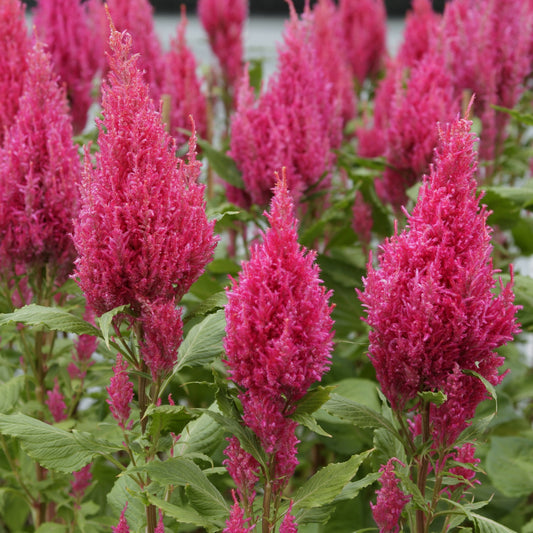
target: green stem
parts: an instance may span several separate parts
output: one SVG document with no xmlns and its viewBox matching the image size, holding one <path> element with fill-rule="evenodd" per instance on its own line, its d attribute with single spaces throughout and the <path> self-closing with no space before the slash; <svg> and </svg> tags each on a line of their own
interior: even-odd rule
<svg viewBox="0 0 533 533">
<path fill-rule="evenodd" d="M 419 463 L 417 479 L 417 485 L 423 498 L 425 495 L 428 469 L 429 465 L 429 457 L 427 451 L 424 451 Z M 430 429 L 429 425 L 430 411 L 430 402 L 424 402 L 422 413 L 422 445 L 424 450 L 425 450 L 430 438 Z M 417 533 L 428 533 L 428 527 L 430 521 L 426 510 L 420 509 L 416 511 L 416 521 Z"/>
</svg>

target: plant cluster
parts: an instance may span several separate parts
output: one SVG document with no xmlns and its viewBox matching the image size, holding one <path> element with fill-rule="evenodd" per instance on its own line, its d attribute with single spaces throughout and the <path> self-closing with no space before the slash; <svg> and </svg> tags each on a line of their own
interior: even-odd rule
<svg viewBox="0 0 533 533">
<path fill-rule="evenodd" d="M 0 2 L 0 85 L 3 95 L 0 112 L 0 533 L 197 532 L 323 533 L 332 531 L 528 533 L 533 530 L 533 390 L 528 345 L 533 324 L 533 283 L 527 267 L 533 248 L 532 134 L 533 2 L 451 0 L 439 15 L 428 0 L 413 0 L 400 49 L 393 57 L 385 52 L 386 14 L 383 0 L 319 0 L 299 15 L 290 1 L 275 73 L 263 81 L 261 58 L 245 58 L 246 0 L 198 0 L 198 15 L 213 51 L 212 65 L 198 60 L 187 43 L 185 10 L 167 52 L 158 41 L 148 0 L 38 0 L 30 37 L 21 0 Z"/>
</svg>

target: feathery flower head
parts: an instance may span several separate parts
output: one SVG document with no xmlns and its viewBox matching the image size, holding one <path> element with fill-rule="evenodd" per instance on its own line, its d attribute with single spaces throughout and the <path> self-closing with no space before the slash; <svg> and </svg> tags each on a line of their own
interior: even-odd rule
<svg viewBox="0 0 533 533">
<path fill-rule="evenodd" d="M 365 289 L 359 296 L 367 311 L 367 322 L 371 328 L 369 354 L 384 393 L 394 409 L 401 409 L 420 392 L 443 390 L 456 405 L 460 394 L 448 382 L 454 374 L 461 380 L 461 403 L 466 394 L 483 399 L 487 394 L 483 383 L 464 372 L 476 372 L 495 385 L 502 380 L 498 370 L 503 361 L 493 350 L 509 341 L 519 329 L 515 317 L 517 308 L 513 303 L 512 283 L 502 286 L 498 295 L 493 294 L 495 283 L 491 258 L 490 229 L 486 223 L 488 214 L 484 206 L 480 208 L 475 175 L 476 167 L 475 137 L 470 131 L 471 121 L 459 119 L 440 128 L 438 146 L 429 177 L 425 177 L 416 205 L 405 230 L 386 241 L 379 257 L 379 269 L 375 269 L 369 260 Z M 455 427 L 466 424 L 464 419 L 455 421 Z"/>
<path fill-rule="evenodd" d="M 385 155 L 387 162 L 395 168 L 387 168 L 383 176 L 383 189 L 387 194 L 387 200 L 393 205 L 398 208 L 407 201 L 406 190 L 420 179 L 427 170 L 432 159 L 438 136 L 437 124 L 453 120 L 460 108 L 458 99 L 456 98 L 451 78 L 442 61 L 436 54 L 428 54 L 411 69 L 407 82 L 401 77 L 396 78 L 398 85 L 391 100 L 389 111 L 388 124 L 385 134 L 386 142 Z"/>
<path fill-rule="evenodd" d="M 223 462 L 236 485 L 238 497 L 241 502 L 248 502 L 248 506 L 253 502 L 256 493 L 254 488 L 259 478 L 259 472 L 260 466 L 256 459 L 250 454 L 241 448 L 238 438 L 234 436 L 227 439 L 229 444 L 223 453 L 228 457 Z"/>
<path fill-rule="evenodd" d="M 86 491 L 90 486 L 92 481 L 92 472 L 91 474 L 92 463 L 90 463 L 78 471 L 73 472 L 73 478 L 70 483 L 71 483 L 71 495 L 74 499 L 78 508 L 84 495 Z"/>
<path fill-rule="evenodd" d="M 55 378 L 54 382 L 54 386 L 53 390 L 47 391 L 47 396 L 48 398 L 45 402 L 48 407 L 53 418 L 55 423 L 68 419 L 66 414 L 67 408 L 63 396 L 60 390 L 57 378 Z"/>
<path fill-rule="evenodd" d="M 297 528 L 297 524 L 294 516 L 291 514 L 293 503 L 292 499 L 291 501 L 289 507 L 286 513 L 280 526 L 280 533 L 297 533 L 298 529 Z"/>
<path fill-rule="evenodd" d="M 333 150 L 339 147 L 342 139 L 342 128 L 341 109 L 334 97 L 331 86 L 318 57 L 313 38 L 310 14 L 300 20 L 293 9 L 285 29 L 283 42 L 278 51 L 278 69 L 270 79 L 267 90 L 255 102 L 253 90 L 250 86 L 247 73 L 243 78 L 237 94 L 237 108 L 231 122 L 230 156 L 234 158 L 243 178 L 245 189 L 237 193 L 230 187 L 227 198 L 247 208 L 251 202 L 266 207 L 272 195 L 273 176 L 286 166 L 288 186 L 296 202 L 311 188 L 314 192 L 326 191 L 331 181 L 330 171 L 335 159 Z"/>
<path fill-rule="evenodd" d="M 117 526 L 112 527 L 112 532 L 115 533 L 129 533 L 129 527 L 125 514 L 127 507 L 127 502 L 121 513 L 120 519 L 118 524 L 117 525 Z"/>
<path fill-rule="evenodd" d="M 18 110 L 19 100 L 23 90 L 23 78 L 26 67 L 28 51 L 31 47 L 25 20 L 25 5 L 19 0 L 3 0 L 0 4 L 0 49 L 2 53 L 0 57 L 0 94 L 9 96 L 0 99 L 0 147 L 4 138 L 5 129 L 10 127 Z"/>
<path fill-rule="evenodd" d="M 266 452 L 275 456 L 274 491 L 279 491 L 286 485 L 296 466 L 296 423 L 288 418 L 311 384 L 319 379 L 328 366 L 332 342 L 331 308 L 328 303 L 329 296 L 321 282 L 314 254 L 301 248 L 297 241 L 296 220 L 293 213 L 293 204 L 284 179 L 277 182 L 268 219 L 271 227 L 263 235 L 263 243 L 252 247 L 250 260 L 244 263 L 239 279 L 228 292 L 228 303 L 226 307 L 226 335 L 224 342 L 226 361 L 230 377 L 242 391 L 239 397 L 243 406 L 243 420 L 256 434 Z"/>
<path fill-rule="evenodd" d="M 98 59 L 93 56 L 98 47 L 88 46 L 94 38 L 91 34 L 86 11 L 79 0 L 38 0 L 34 15 L 35 30 L 41 40 L 47 44 L 47 50 L 51 56 L 54 70 L 66 87 L 67 96 L 69 100 L 74 133 L 80 133 L 84 128 L 87 121 L 87 114 L 92 101 L 91 95 L 92 83 L 98 64 Z"/>
<path fill-rule="evenodd" d="M 196 60 L 193 53 L 187 45 L 185 35 L 187 20 L 184 7 L 183 7 L 180 22 L 177 28 L 177 36 L 172 39 L 169 50 L 165 57 L 165 74 L 164 93 L 170 95 L 170 133 L 176 138 L 178 147 L 182 145 L 187 141 L 186 135 L 178 130 L 190 128 L 190 116 L 192 115 L 200 138 L 207 138 L 207 99 L 201 88 L 201 83 L 196 72 Z"/>
<path fill-rule="evenodd" d="M 441 46 L 457 91 L 468 90 L 475 94 L 474 113 L 480 117 L 482 124 L 480 154 L 481 159 L 492 159 L 498 153 L 505 138 L 509 115 L 495 110 L 491 105 L 496 105 L 511 108 L 515 107 L 524 89 L 523 80 L 530 71 L 530 60 L 529 51 L 531 31 L 526 2 L 522 0 L 509 0 L 505 2 L 491 0 L 481 3 L 474 0 L 457 0 L 447 3 L 444 11 Z"/>
<path fill-rule="evenodd" d="M 198 17 L 208 36 L 211 48 L 218 60 L 224 76 L 229 86 L 233 87 L 243 74 L 243 31 L 248 12 L 248 0 L 199 0 L 197 8 Z"/>
<path fill-rule="evenodd" d="M 236 498 L 233 490 L 232 494 L 234 501 L 234 503 L 231 509 L 229 518 L 223 531 L 223 533 L 248 533 L 255 529 L 255 525 L 249 526 L 247 524 L 250 520 L 250 518 L 245 518 L 245 514 L 239 503 Z"/>
<path fill-rule="evenodd" d="M 154 27 L 153 18 L 153 8 L 148 0 L 107 0 L 108 9 L 116 29 L 120 32 L 127 31 L 131 37 L 129 46 L 137 56 L 138 67 L 145 81 L 149 85 L 151 95 L 158 109 L 164 81 L 164 69 L 163 54 L 160 42 Z M 112 46 L 110 52 L 111 56 L 115 53 Z"/>
<path fill-rule="evenodd" d="M 72 128 L 66 99 L 63 89 L 59 86 L 43 44 L 36 41 L 28 56 L 27 67 L 24 77 L 24 90 L 19 101 L 19 108 L 12 126 L 7 130 L 0 156 L 0 263 L 3 269 L 13 269 L 17 265 L 24 265 L 27 269 L 37 265 L 48 264 L 56 268 L 58 280 L 70 273 L 75 252 L 71 236 L 73 227 L 72 220 L 77 213 L 78 205 L 77 187 L 81 168 L 78 153 L 72 141 Z"/>
<path fill-rule="evenodd" d="M 438 31 L 442 16 L 434 11 L 430 0 L 413 0 L 412 5 L 412 9 L 406 15 L 403 40 L 397 55 L 398 61 L 405 67 L 412 67 L 429 51 L 431 43 Z"/>
<path fill-rule="evenodd" d="M 381 474 L 380 481 L 381 487 L 377 492 L 377 499 L 376 504 L 370 504 L 374 519 L 379 528 L 380 533 L 397 533 L 400 529 L 400 523 L 401 514 L 406 504 L 411 500 L 411 496 L 404 493 L 399 486 L 399 480 L 396 476 L 394 468 L 395 461 L 404 466 L 397 458 L 390 458 L 386 465 L 382 465 L 380 469 Z"/>
<path fill-rule="evenodd" d="M 372 227 L 373 227 L 372 210 L 369 204 L 367 204 L 361 192 L 358 190 L 356 194 L 352 210 L 353 214 L 352 223 L 352 228 L 357 235 L 360 241 L 365 248 L 370 244 Z"/>
<path fill-rule="evenodd" d="M 360 0 L 356 2 L 352 0 L 339 0 L 339 10 L 341 21 L 340 29 L 343 33 L 345 42 L 344 47 L 347 52 L 353 75 L 361 85 L 368 76 L 373 76 L 379 71 L 386 53 L 386 12 L 384 0 Z"/>
<path fill-rule="evenodd" d="M 188 163 L 175 158 L 175 142 L 165 130 L 149 94 L 149 89 L 137 64 L 137 55 L 131 55 L 131 36 L 113 29 L 111 36 L 110 76 L 103 88 L 103 121 L 98 122 L 100 151 L 96 156 L 96 169 L 87 154 L 82 189 L 82 209 L 75 227 L 74 239 L 79 256 L 76 262 L 80 285 L 93 309 L 100 315 L 118 306 L 128 304 L 138 316 L 145 306 L 157 301 L 167 302 L 179 300 L 196 280 L 212 257 L 217 240 L 213 235 L 213 223 L 208 222 L 205 211 L 204 186 L 197 183 L 201 165 L 196 159 L 194 134 L 189 141 Z"/>
<path fill-rule="evenodd" d="M 106 401 L 109 405 L 113 416 L 123 430 L 128 428 L 127 424 L 131 413 L 130 403 L 132 402 L 134 394 L 133 389 L 133 384 L 129 381 L 128 372 L 128 365 L 126 361 L 122 359 L 122 355 L 118 354 L 115 365 L 113 368 L 113 375 L 110 380 L 110 384 L 106 389 L 110 397 Z"/>
</svg>

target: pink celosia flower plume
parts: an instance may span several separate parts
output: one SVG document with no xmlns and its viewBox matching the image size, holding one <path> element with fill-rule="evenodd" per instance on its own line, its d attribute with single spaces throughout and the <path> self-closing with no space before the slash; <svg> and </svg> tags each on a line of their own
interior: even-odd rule
<svg viewBox="0 0 533 533">
<path fill-rule="evenodd" d="M 434 441 L 439 445 L 449 446 L 467 426 L 479 402 L 487 397 L 487 392 L 481 380 L 471 373 L 479 374 L 494 386 L 502 380 L 499 369 L 504 360 L 493 351 L 509 341 L 519 329 L 515 317 L 517 308 L 513 303 L 512 283 L 500 287 L 498 295 L 494 294 L 495 280 L 491 258 L 490 229 L 486 224 L 488 214 L 477 195 L 475 137 L 470 131 L 471 121 L 459 119 L 439 129 L 439 141 L 430 175 L 425 177 L 416 206 L 408 219 L 407 228 L 386 241 L 379 256 L 379 270 L 369 262 L 367 277 L 364 281 L 365 290 L 359 296 L 367 310 L 367 322 L 371 328 L 369 354 L 382 389 L 394 410 L 400 411 L 416 402 L 418 393 L 426 391 L 443 391 L 448 399 L 439 407 L 431 403 L 430 420 Z"/>
<path fill-rule="evenodd" d="M 110 384 L 106 389 L 109 395 L 107 402 L 109 404 L 112 415 L 123 430 L 128 429 L 128 421 L 130 417 L 131 411 L 130 405 L 134 397 L 133 386 L 129 379 L 128 372 L 128 366 L 127 362 L 123 360 L 121 355 L 118 355 L 115 366 L 113 368 L 113 376 L 111 377 Z"/>
<path fill-rule="evenodd" d="M 154 376 L 171 368 L 175 361 L 181 336 L 181 312 L 174 306 L 201 274 L 206 264 L 211 260 L 216 244 L 212 223 L 208 222 L 205 211 L 204 186 L 197 183 L 201 165 L 196 159 L 194 135 L 189 141 L 188 164 L 176 158 L 174 140 L 165 130 L 137 63 L 137 55 L 131 55 L 131 37 L 125 32 L 121 34 L 113 28 L 111 35 L 110 75 L 103 88 L 103 121 L 98 121 L 100 150 L 96 157 L 95 169 L 87 153 L 82 190 L 82 209 L 75 227 L 75 242 L 79 255 L 76 264 L 80 284 L 92 308 L 100 315 L 118 306 L 129 304 L 135 320 L 144 330 L 141 346 L 143 356 Z"/>
<path fill-rule="evenodd" d="M 75 506 L 79 508 L 86 491 L 91 485 L 92 479 L 92 463 L 89 463 L 79 471 L 73 472 L 73 478 L 71 481 L 71 495 L 75 501 Z"/>
<path fill-rule="evenodd" d="M 291 18 L 286 25 L 283 42 L 278 51 L 278 69 L 270 79 L 268 87 L 256 102 L 246 74 L 243 78 L 237 96 L 237 108 L 231 122 L 230 156 L 234 158 L 242 176 L 245 186 L 244 190 L 228 189 L 228 199 L 246 208 L 252 203 L 266 207 L 271 197 L 275 173 L 286 167 L 288 186 L 295 200 L 299 201 L 307 191 L 326 192 L 331 182 L 330 171 L 335 160 L 333 150 L 340 147 L 342 132 L 341 106 L 338 105 L 315 49 L 310 15 L 300 19 L 292 8 Z"/>
<path fill-rule="evenodd" d="M 240 390 L 244 423 L 256 433 L 264 449 L 272 458 L 271 477 L 274 494 L 279 496 L 296 468 L 296 423 L 287 417 L 294 411 L 296 404 L 306 393 L 310 385 L 321 378 L 328 366 L 332 342 L 331 306 L 327 303 L 330 295 L 320 281 L 318 268 L 314 262 L 315 254 L 302 249 L 297 242 L 296 220 L 293 213 L 293 204 L 284 179 L 276 184 L 270 212 L 267 216 L 271 227 L 263 235 L 263 243 L 252 247 L 250 260 L 245 262 L 239 279 L 228 292 L 228 304 L 226 308 L 226 336 L 224 343 L 229 374 Z M 240 492 L 245 484 L 251 492 L 257 473 L 253 460 L 248 469 L 249 486 L 242 481 L 242 475 L 236 476 Z M 236 442 L 231 442 L 227 452 L 229 463 L 241 456 L 235 448 Z M 230 472 L 243 472 L 242 467 L 229 464 Z"/>
<path fill-rule="evenodd" d="M 345 48 L 350 62 L 353 75 L 361 85 L 367 77 L 374 76 L 379 71 L 386 53 L 386 12 L 384 0 L 340 0 L 339 9 L 341 21 L 340 30 L 344 34 Z"/>
<path fill-rule="evenodd" d="M 491 0 L 481 3 L 474 0 L 455 0 L 446 4 L 443 21 L 442 36 L 442 46 L 445 59 L 453 76 L 454 85 L 458 91 L 466 90 L 475 93 L 474 113 L 482 120 L 480 155 L 481 159 L 492 159 L 501 151 L 506 132 L 509 115 L 495 110 L 493 104 L 509 108 L 515 107 L 524 89 L 523 80 L 530 71 L 529 47 L 531 38 L 530 19 L 527 15 L 527 3 L 522 0 L 509 0 L 505 2 Z"/>
<path fill-rule="evenodd" d="M 121 513 L 119 521 L 117 525 L 111 528 L 113 533 L 129 533 L 130 529 L 126 518 L 125 513 L 127 509 L 127 502 Z"/>
<path fill-rule="evenodd" d="M 405 467 L 398 459 L 393 458 L 380 468 L 381 475 L 380 480 L 381 487 L 377 492 L 377 499 L 376 504 L 370 504 L 375 522 L 379 528 L 380 533 L 398 533 L 400 530 L 400 524 L 401 514 L 406 504 L 411 500 L 411 496 L 406 495 L 402 490 L 400 486 L 400 482 L 395 473 L 394 466 L 395 462 Z"/>
<path fill-rule="evenodd" d="M 431 0 L 413 0 L 412 5 L 412 9 L 406 14 L 405 26 L 402 43 L 397 54 L 398 61 L 405 67 L 413 67 L 429 50 L 432 43 L 438 34 L 442 16 L 434 11 L 433 12 Z"/>
<path fill-rule="evenodd" d="M 73 122 L 74 133 L 80 133 L 84 128 L 87 121 L 87 114 L 92 101 L 91 95 L 92 85 L 100 60 L 93 55 L 99 50 L 98 46 L 87 45 L 93 42 L 94 37 L 91 33 L 86 10 L 79 0 L 38 0 L 33 19 L 36 31 L 39 36 L 47 45 L 47 51 L 51 54 L 54 71 L 59 75 L 61 82 L 65 84 Z"/>
<path fill-rule="evenodd" d="M 201 81 L 198 77 L 196 71 L 197 67 L 194 55 L 186 43 L 185 32 L 187 25 L 187 20 L 184 7 L 183 7 L 180 22 L 177 28 L 177 36 L 171 41 L 170 48 L 165 57 L 165 74 L 164 93 L 170 95 L 170 132 L 176 139 L 179 147 L 187 141 L 187 137 L 179 129 L 190 129 L 190 116 L 193 117 L 200 138 L 207 138 L 207 99 L 201 88 Z"/>
<path fill-rule="evenodd" d="M 242 75 L 243 71 L 243 31 L 248 12 L 248 0 L 199 0 L 197 7 L 198 16 L 208 36 L 211 48 L 218 60 L 228 87 L 234 87 Z"/>
<path fill-rule="evenodd" d="M 7 95 L 0 99 L 0 147 L 2 144 L 6 128 L 10 127 L 18 110 L 19 98 L 23 89 L 23 78 L 26 67 L 28 51 L 31 47 L 25 21 L 25 6 L 18 0 L 3 0 L 0 4 L 0 48 L 1 52 L 0 57 L 0 94 Z"/>
<path fill-rule="evenodd" d="M 139 54 L 137 62 L 140 70 L 144 72 L 144 79 L 151 89 L 151 96 L 156 104 L 156 108 L 159 109 L 159 102 L 162 92 L 165 74 L 163 55 L 160 42 L 154 27 L 153 18 L 153 8 L 148 0 L 107 0 L 108 9 L 114 24 L 118 31 L 127 31 L 131 36 L 133 52 Z"/>
<path fill-rule="evenodd" d="M 80 178 L 81 166 L 77 151 L 72 141 L 72 129 L 65 92 L 58 84 L 50 62 L 50 57 L 45 51 L 42 43 L 36 41 L 28 56 L 28 65 L 24 78 L 24 90 L 20 98 L 18 112 L 11 127 L 7 130 L 4 145 L 0 152 L 0 269 L 14 270 L 22 265 L 27 269 L 48 265 L 57 275 L 58 280 L 71 273 L 75 252 L 71 236 L 73 228 L 72 219 L 77 214 L 78 204 L 77 186 Z"/>
<path fill-rule="evenodd" d="M 47 399 L 45 402 L 48 407 L 53 418 L 56 423 L 67 419 L 67 408 L 64 399 L 63 395 L 60 390 L 59 385 L 57 378 L 55 378 L 54 385 L 54 389 L 47 391 Z"/>
</svg>

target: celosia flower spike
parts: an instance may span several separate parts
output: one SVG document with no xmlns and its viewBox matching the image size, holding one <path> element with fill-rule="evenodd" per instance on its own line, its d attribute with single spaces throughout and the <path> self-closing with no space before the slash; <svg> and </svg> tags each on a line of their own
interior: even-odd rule
<svg viewBox="0 0 533 533">
<path fill-rule="evenodd" d="M 9 96 L 0 99 L 0 147 L 3 142 L 5 130 L 11 126 L 19 106 L 19 99 L 23 90 L 23 78 L 27 63 L 27 54 L 31 47 L 25 20 L 25 5 L 19 0 L 3 0 L 0 4 L 0 48 L 1 52 L 0 57 L 0 94 Z"/>
<path fill-rule="evenodd" d="M 47 51 L 51 54 L 54 70 L 59 76 L 61 81 L 66 87 L 66 91 L 69 101 L 74 133 L 80 133 L 84 128 L 87 121 L 87 114 L 92 103 L 91 93 L 93 80 L 100 61 L 94 54 L 99 49 L 99 45 L 88 47 L 88 43 L 93 41 L 86 11 L 79 0 L 38 0 L 33 19 L 36 31 L 39 36 L 47 45 Z"/>
<path fill-rule="evenodd" d="M 319 380 L 328 366 L 332 342 L 331 308 L 328 304 L 329 296 L 319 278 L 314 253 L 304 251 L 297 242 L 297 223 L 292 200 L 285 179 L 277 181 L 268 218 L 271 228 L 263 234 L 263 243 L 252 247 L 250 260 L 244 263 L 240 277 L 228 292 L 228 303 L 226 307 L 226 337 L 224 341 L 226 360 L 230 377 L 242 391 L 239 396 L 243 407 L 243 420 L 257 435 L 265 451 L 272 456 L 273 490 L 278 496 L 286 485 L 296 466 L 296 423 L 288 418 L 313 382 Z M 228 454 L 229 463 L 235 454 Z"/>
<path fill-rule="evenodd" d="M 123 430 L 128 429 L 128 422 L 131 412 L 130 404 L 133 399 L 133 384 L 129 381 L 128 372 L 128 365 L 126 361 L 122 359 L 120 353 L 113 368 L 113 375 L 110 380 L 110 384 L 106 389 L 110 397 L 106 400 L 110 407 L 111 412 L 113 416 Z"/>
<path fill-rule="evenodd" d="M 67 408 L 64 399 L 63 395 L 60 390 L 57 378 L 55 378 L 54 382 L 54 386 L 53 390 L 47 392 L 47 399 L 45 403 L 48 407 L 53 418 L 56 423 L 67 419 L 67 413 L 66 415 Z"/>
<path fill-rule="evenodd" d="M 115 533 L 129 533 L 129 527 L 125 514 L 127 507 L 127 502 L 121 513 L 120 519 L 118 524 L 117 525 L 117 526 L 112 527 L 112 532 Z"/>
<path fill-rule="evenodd" d="M 369 353 L 383 391 L 395 410 L 401 410 L 422 391 L 443 391 L 449 399 L 439 407 L 431 405 L 431 420 L 434 442 L 449 446 L 467 425 L 478 403 L 488 395 L 483 382 L 467 371 L 478 373 L 494 386 L 503 379 L 498 370 L 504 360 L 493 351 L 508 342 L 519 329 L 515 316 L 517 308 L 513 303 L 512 281 L 495 295 L 493 291 L 495 283 L 491 258 L 490 229 L 486 223 L 488 214 L 484 206 L 480 208 L 477 196 L 475 137 L 470 131 L 471 123 L 465 118 L 439 128 L 439 143 L 430 175 L 426 177 L 418 195 L 418 200 L 404 232 L 396 234 L 383 245 L 377 271 L 369 261 L 365 290 L 360 297 L 367 310 L 367 321 L 371 328 Z"/>
<path fill-rule="evenodd" d="M 71 236 L 73 228 L 72 219 L 77 215 L 78 199 L 77 187 L 79 183 L 81 167 L 77 150 L 72 141 L 72 127 L 64 91 L 58 84 L 50 62 L 50 56 L 45 52 L 43 43 L 36 41 L 28 56 L 28 64 L 24 79 L 24 90 L 19 102 L 19 108 L 13 124 L 7 131 L 0 154 L 0 264 L 2 269 L 13 270 L 22 266 L 27 269 L 49 265 L 59 281 L 71 272 L 75 252 Z"/>
</svg>

